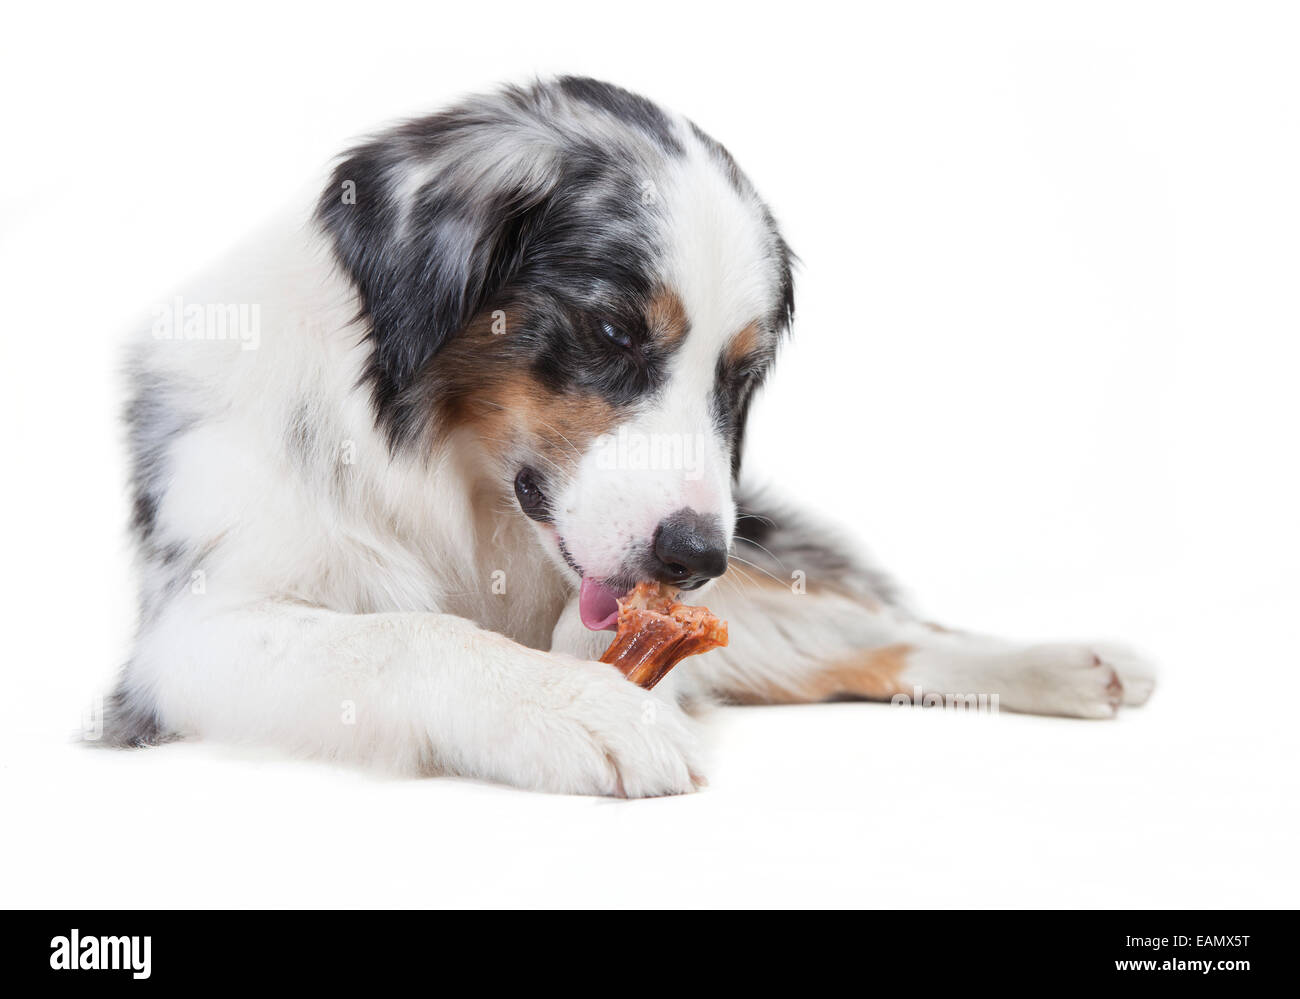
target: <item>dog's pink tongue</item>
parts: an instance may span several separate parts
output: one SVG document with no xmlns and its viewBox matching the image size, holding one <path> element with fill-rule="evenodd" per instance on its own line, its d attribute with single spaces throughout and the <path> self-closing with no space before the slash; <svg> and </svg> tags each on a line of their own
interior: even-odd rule
<svg viewBox="0 0 1300 999">
<path fill-rule="evenodd" d="M 621 594 L 599 582 L 584 576 L 581 583 L 579 598 L 580 617 L 584 626 L 591 630 L 615 630 L 618 613 L 618 599 Z"/>
</svg>

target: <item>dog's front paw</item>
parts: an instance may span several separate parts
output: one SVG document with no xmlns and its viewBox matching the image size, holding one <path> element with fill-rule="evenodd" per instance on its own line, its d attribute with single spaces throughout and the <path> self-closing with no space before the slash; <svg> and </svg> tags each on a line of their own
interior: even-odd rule
<svg viewBox="0 0 1300 999">
<path fill-rule="evenodd" d="M 698 763 L 695 725 L 676 703 L 630 683 L 609 665 L 557 657 L 551 659 L 564 673 L 544 688 L 548 696 L 519 708 L 509 782 L 534 789 L 562 793 L 603 795 L 632 798 L 674 795 L 694 791 L 704 783 Z"/>
</svg>

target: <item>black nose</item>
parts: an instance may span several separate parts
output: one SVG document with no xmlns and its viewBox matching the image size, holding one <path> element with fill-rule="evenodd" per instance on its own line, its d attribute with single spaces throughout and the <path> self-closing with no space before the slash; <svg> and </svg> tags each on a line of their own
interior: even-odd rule
<svg viewBox="0 0 1300 999">
<path fill-rule="evenodd" d="M 701 515 L 690 509 L 683 509 L 676 512 L 661 522 L 655 536 L 653 548 L 655 557 L 655 579 L 685 589 L 691 589 L 702 585 L 706 580 L 720 576 L 726 571 L 728 562 L 726 540 L 718 517 Z"/>
</svg>

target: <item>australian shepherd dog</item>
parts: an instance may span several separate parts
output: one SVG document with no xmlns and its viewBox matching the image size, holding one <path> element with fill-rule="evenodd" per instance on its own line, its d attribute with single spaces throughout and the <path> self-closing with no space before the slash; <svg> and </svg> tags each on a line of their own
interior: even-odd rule
<svg viewBox="0 0 1300 999">
<path fill-rule="evenodd" d="M 1123 647 L 1085 642 L 1026 644 L 940 627 L 912 612 L 889 581 L 837 534 L 746 482 L 742 462 L 747 414 L 790 327 L 794 306 L 791 252 L 767 206 L 725 148 L 687 119 L 608 83 L 567 76 L 464 100 L 450 109 L 395 126 L 343 154 L 314 206 L 258 235 L 157 312 L 130 355 L 129 433 L 141 598 L 138 638 L 106 710 L 104 744 L 135 747 L 184 736 L 251 743 L 410 773 L 463 775 L 543 791 L 636 797 L 690 792 L 704 781 L 696 734 L 702 703 L 802 703 L 844 698 L 990 698 L 1003 709 L 1105 720 L 1151 694 L 1151 668 Z M 644 579 L 665 582 L 729 622 L 731 645 L 686 660 L 649 692 L 600 662 L 622 593 Z M 842 400 L 842 440 L 852 440 L 851 400 Z"/>
</svg>

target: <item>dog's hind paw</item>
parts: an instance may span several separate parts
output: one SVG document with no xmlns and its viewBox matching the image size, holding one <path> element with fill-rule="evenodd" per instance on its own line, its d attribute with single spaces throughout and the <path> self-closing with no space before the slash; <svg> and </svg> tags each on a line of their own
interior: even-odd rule
<svg viewBox="0 0 1300 999">
<path fill-rule="evenodd" d="M 1154 665 L 1133 649 L 1118 643 L 1099 642 L 1089 644 L 1100 660 L 1115 670 L 1123 687 L 1123 697 L 1122 702 L 1124 706 L 1140 706 L 1147 702 L 1156 687 L 1156 671 Z"/>
<path fill-rule="evenodd" d="M 1094 719 L 1114 719 L 1122 705 L 1140 705 L 1148 699 L 1154 687 L 1155 677 L 1153 668 L 1136 654 L 1120 646 L 1104 643 L 1054 643 L 1029 646 L 1015 654 L 1015 666 L 1010 675 L 1015 678 L 1015 689 L 1002 699 L 1011 710 Z"/>
</svg>

